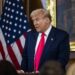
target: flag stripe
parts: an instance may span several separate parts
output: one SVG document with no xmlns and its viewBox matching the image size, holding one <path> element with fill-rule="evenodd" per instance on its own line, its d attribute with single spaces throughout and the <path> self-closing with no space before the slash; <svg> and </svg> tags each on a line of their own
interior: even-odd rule
<svg viewBox="0 0 75 75">
<path fill-rule="evenodd" d="M 12 61 L 17 69 L 20 69 L 20 66 L 14 53 L 11 46 L 8 46 L 8 52 L 10 56 L 10 57 L 12 60 Z"/>
<path fill-rule="evenodd" d="M 2 32 L 2 29 L 0 27 L 0 40 L 2 44 L 4 53 L 5 53 L 5 58 L 8 57 L 8 53 L 5 40 Z"/>
<path fill-rule="evenodd" d="M 26 37 L 25 36 L 26 33 L 24 34 L 20 37 L 20 41 L 23 49 L 24 49 Z"/>
<path fill-rule="evenodd" d="M 21 64 L 22 57 L 18 47 L 16 43 L 16 42 L 12 44 L 14 45 L 11 46 L 14 53 L 16 57 L 19 64 Z"/>
<path fill-rule="evenodd" d="M 2 55 L 3 59 L 5 59 L 5 54 L 3 48 L 1 41 L 0 42 L 0 51 Z"/>
<path fill-rule="evenodd" d="M 16 42 L 18 47 L 21 54 L 22 56 L 23 48 L 21 44 L 20 40 L 16 40 L 18 41 Z"/>
<path fill-rule="evenodd" d="M 0 53 L 0 59 L 3 59 L 1 52 Z"/>
<path fill-rule="evenodd" d="M 6 48 L 6 44 L 2 31 L 2 29 L 0 29 L 0 41 L 2 45 L 5 56 L 5 59 L 8 60 L 12 63 L 12 61 L 8 53 L 7 46 Z M 4 59 L 3 58 L 2 53 L 0 53 L 1 55 L 0 56 L 0 60 Z M 0 46 L 1 48 L 1 44 Z M 1 50 L 1 49 L 0 48 L 0 50 Z"/>
</svg>

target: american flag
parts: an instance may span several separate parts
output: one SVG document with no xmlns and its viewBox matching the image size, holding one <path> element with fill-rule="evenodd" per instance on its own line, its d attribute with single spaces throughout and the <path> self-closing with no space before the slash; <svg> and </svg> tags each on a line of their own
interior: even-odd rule
<svg viewBox="0 0 75 75">
<path fill-rule="evenodd" d="M 0 60 L 3 59 L 7 60 L 14 64 L 16 68 L 16 69 L 20 69 L 20 66 L 22 58 L 22 53 L 25 45 L 25 41 L 26 37 L 25 35 L 29 30 L 30 29 L 26 14 L 25 14 L 23 9 L 24 9 L 23 7 L 22 0 L 5 0 L 4 9 L 3 7 L 3 12 L 0 18 Z"/>
</svg>

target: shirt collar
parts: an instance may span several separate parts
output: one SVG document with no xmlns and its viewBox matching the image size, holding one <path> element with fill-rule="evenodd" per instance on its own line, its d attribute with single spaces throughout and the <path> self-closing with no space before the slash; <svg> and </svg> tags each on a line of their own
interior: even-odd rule
<svg viewBox="0 0 75 75">
<path fill-rule="evenodd" d="M 51 24 L 45 32 L 44 32 L 47 37 L 48 37 L 49 34 L 52 28 L 52 26 Z M 41 33 L 38 34 L 41 36 Z"/>
<path fill-rule="evenodd" d="M 48 36 L 52 28 L 52 26 L 51 24 L 45 32 L 44 32 L 46 36 Z"/>
</svg>

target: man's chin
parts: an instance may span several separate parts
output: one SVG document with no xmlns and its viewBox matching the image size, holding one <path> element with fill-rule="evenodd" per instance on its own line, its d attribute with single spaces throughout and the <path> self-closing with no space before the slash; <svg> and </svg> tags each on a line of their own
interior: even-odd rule
<svg viewBox="0 0 75 75">
<path fill-rule="evenodd" d="M 37 32 L 42 32 L 40 30 L 36 29 Z"/>
</svg>

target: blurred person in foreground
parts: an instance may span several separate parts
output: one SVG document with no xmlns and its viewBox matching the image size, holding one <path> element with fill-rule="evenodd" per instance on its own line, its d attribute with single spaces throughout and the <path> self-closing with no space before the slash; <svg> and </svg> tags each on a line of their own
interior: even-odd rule
<svg viewBox="0 0 75 75">
<path fill-rule="evenodd" d="M 35 30 L 33 30 L 28 33 L 25 45 L 24 51 L 22 56 L 23 56 L 22 62 L 21 64 L 21 68 L 26 72 L 33 72 L 33 71 L 37 73 L 41 67 L 43 63 L 44 64 L 47 61 L 51 60 L 55 60 L 59 61 L 62 65 L 62 66 L 65 70 L 65 68 L 69 60 L 70 47 L 69 42 L 69 34 L 66 32 L 57 28 L 53 27 L 51 23 L 52 22 L 51 17 L 51 16 L 48 12 L 47 10 L 43 9 L 37 9 L 33 11 L 32 11 L 30 15 L 30 17 L 33 23 Z M 42 45 L 39 45 L 40 44 Z"/>
<path fill-rule="evenodd" d="M 0 60 L 0 75 L 19 75 L 16 70 L 16 69 L 13 64 L 6 60 Z"/>
<path fill-rule="evenodd" d="M 39 75 L 65 75 L 67 73 L 65 73 L 63 68 L 62 67 L 61 63 L 57 61 L 46 61 L 48 62 L 44 63 L 40 70 Z"/>
</svg>

